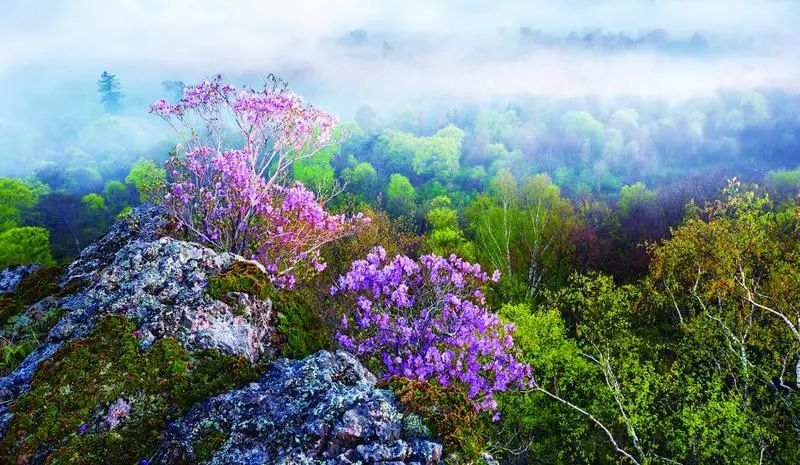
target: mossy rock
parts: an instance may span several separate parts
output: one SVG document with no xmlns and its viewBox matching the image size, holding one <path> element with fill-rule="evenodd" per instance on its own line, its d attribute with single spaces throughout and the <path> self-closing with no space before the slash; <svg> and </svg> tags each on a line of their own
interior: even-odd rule
<svg viewBox="0 0 800 465">
<path fill-rule="evenodd" d="M 63 294 L 63 290 L 59 287 L 59 281 L 65 269 L 60 266 L 46 266 L 39 269 L 21 279 L 14 293 L 0 297 L 0 325 L 6 324 L 11 318 L 19 313 L 27 307 L 49 296 L 59 296 Z"/>
<path fill-rule="evenodd" d="M 312 291 L 306 288 L 286 289 L 277 289 L 273 287 L 269 275 L 263 272 L 254 262 L 239 261 L 233 263 L 227 270 L 209 279 L 208 293 L 212 298 L 228 303 L 237 313 L 237 303 L 228 297 L 229 292 L 242 292 L 262 300 L 271 299 L 275 315 L 276 338 L 275 343 L 280 348 L 282 357 L 299 359 L 322 350 L 331 350 L 332 333 L 322 317 L 309 303 L 319 300 L 309 298 L 307 293 Z"/>
<path fill-rule="evenodd" d="M 242 292 L 263 300 L 270 298 L 273 293 L 273 289 L 268 275 L 261 270 L 255 263 L 243 261 L 236 261 L 225 271 L 209 279 L 208 289 L 207 292 L 214 299 L 226 302 L 230 301 L 227 294 L 231 292 Z"/>
<path fill-rule="evenodd" d="M 257 379 L 259 370 L 244 357 L 223 355 L 211 350 L 189 353 L 174 339 L 159 339 L 147 350 L 141 349 L 134 323 L 122 316 L 106 316 L 89 337 L 67 343 L 50 359 L 43 362 L 33 377 L 29 391 L 9 407 L 14 415 L 6 435 L 0 441 L 0 463 L 23 463 L 27 460 L 52 464 L 133 464 L 152 456 L 169 421 L 182 415 L 191 405 L 208 397 Z M 131 407 L 115 427 L 109 420 L 109 406 L 120 400 Z"/>
<path fill-rule="evenodd" d="M 453 386 L 443 387 L 433 382 L 417 381 L 399 377 L 394 377 L 380 382 L 377 386 L 392 390 L 398 398 L 402 412 L 412 418 L 417 417 L 421 419 L 425 426 L 429 427 L 434 437 L 442 441 L 444 454 L 448 456 L 447 463 L 475 463 L 479 462 L 484 444 L 475 406 L 463 390 Z M 405 427 L 412 427 L 420 432 L 424 431 L 417 422 L 413 421 Z"/>
<path fill-rule="evenodd" d="M 7 374 L 17 367 L 23 360 L 45 340 L 50 330 L 64 313 L 62 309 L 45 310 L 31 314 L 27 311 L 29 307 L 47 297 L 62 297 L 78 290 L 74 288 L 62 288 L 58 285 L 65 268 L 58 266 L 46 266 L 39 269 L 21 279 L 14 294 L 3 296 L 0 300 L 0 366 L 0 376 Z"/>
<path fill-rule="evenodd" d="M 15 299 L 17 306 L 27 306 L 35 303 L 48 296 L 57 296 L 61 294 L 61 289 L 59 285 L 60 279 L 64 272 L 63 266 L 45 266 L 26 276 L 21 279 L 14 294 Z"/>
<path fill-rule="evenodd" d="M 192 446 L 192 449 L 197 459 L 202 462 L 208 462 L 212 457 L 214 452 L 219 449 L 226 440 L 226 436 L 223 431 L 216 429 L 208 429 L 200 433 Z"/>
</svg>

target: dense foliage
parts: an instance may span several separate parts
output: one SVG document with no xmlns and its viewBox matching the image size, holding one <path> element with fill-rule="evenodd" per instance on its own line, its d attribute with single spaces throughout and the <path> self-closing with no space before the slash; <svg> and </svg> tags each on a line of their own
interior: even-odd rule
<svg viewBox="0 0 800 465">
<path fill-rule="evenodd" d="M 477 414 L 463 390 L 450 386 L 444 387 L 431 383 L 399 377 L 394 377 L 380 382 L 379 386 L 391 389 L 396 394 L 404 412 L 418 415 L 432 430 L 433 435 L 443 442 L 444 453 L 448 460 L 454 463 L 470 463 L 479 459 L 484 445 Z"/>
<path fill-rule="evenodd" d="M 633 463 L 796 463 L 800 458 L 797 447 L 798 353 L 800 346 L 796 331 L 798 301 L 800 208 L 794 200 L 775 205 L 768 194 L 732 179 L 719 199 L 700 208 L 690 204 L 685 222 L 673 230 L 671 239 L 650 246 L 653 261 L 648 275 L 630 285 L 616 285 L 611 277 L 597 274 L 574 275 L 565 286 L 547 292 L 543 305 L 522 304 L 504 307 L 500 315 L 519 326 L 515 338 L 524 355 L 522 360 L 536 367 L 537 390 L 502 397 L 500 403 L 509 433 L 493 438 L 511 462 L 586 463 L 616 463 L 620 456 Z"/>
</svg>

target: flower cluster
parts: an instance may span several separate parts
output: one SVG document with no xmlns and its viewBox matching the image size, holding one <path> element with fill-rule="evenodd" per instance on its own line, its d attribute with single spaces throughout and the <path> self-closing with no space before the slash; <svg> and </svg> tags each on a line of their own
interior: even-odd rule
<svg viewBox="0 0 800 465">
<path fill-rule="evenodd" d="M 486 310 L 482 287 L 489 280 L 497 281 L 499 273 L 495 272 L 490 276 L 477 264 L 471 264 L 454 255 L 447 258 L 431 255 L 423 256 L 418 262 L 402 255 L 387 261 L 385 249 L 377 247 L 363 260 L 354 261 L 347 275 L 341 276 L 331 291 L 332 295 L 343 294 L 353 298 L 356 305 L 352 315 L 343 315 L 337 341 L 344 349 L 383 365 L 386 377 L 398 376 L 421 381 L 434 380 L 445 387 L 455 383 L 464 385 L 479 410 L 497 410 L 493 394 L 514 386 L 522 386 L 530 380 L 531 368 L 518 361 L 512 338 L 513 326 L 501 324 L 496 314 Z"/>
<path fill-rule="evenodd" d="M 206 146 L 219 147 L 227 135 L 226 131 L 232 130 L 238 132 L 243 141 L 243 151 L 249 156 L 254 170 L 263 175 L 270 171 L 270 185 L 297 159 L 306 158 L 331 142 L 333 129 L 337 122 L 336 117 L 306 103 L 298 96 L 290 92 L 279 81 L 271 80 L 260 90 L 246 88 L 237 93 L 235 86 L 222 82 L 222 78 L 219 74 L 214 80 L 206 80 L 198 85 L 184 88 L 184 97 L 177 104 L 170 104 L 164 100 L 159 100 L 149 107 L 150 112 L 161 117 L 180 132 L 187 135 L 186 142 L 190 147 Z"/>
<path fill-rule="evenodd" d="M 180 103 L 171 105 L 160 99 L 149 110 L 172 124 L 177 121 L 189 128 L 186 151 L 179 145 L 167 164 L 171 182 L 164 200 L 176 228 L 184 231 L 194 240 L 260 261 L 279 287 L 293 287 L 298 276 L 325 269 L 318 250 L 326 243 L 352 233 L 358 225 L 369 220 L 361 215 L 352 218 L 329 214 L 314 194 L 300 184 L 286 185 L 286 172 L 294 161 L 311 155 L 329 142 L 335 118 L 316 109 L 282 87 L 265 87 L 262 91 L 248 90 L 238 92 L 219 77 L 186 89 Z M 235 127 L 243 146 L 222 150 L 222 141 L 231 139 L 222 132 Z"/>
</svg>

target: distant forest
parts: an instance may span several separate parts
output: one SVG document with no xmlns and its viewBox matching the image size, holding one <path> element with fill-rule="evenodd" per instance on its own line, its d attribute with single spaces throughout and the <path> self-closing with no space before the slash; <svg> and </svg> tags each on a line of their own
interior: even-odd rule
<svg viewBox="0 0 800 465">
<path fill-rule="evenodd" d="M 648 258 L 641 244 L 667 236 L 683 217 L 687 202 L 701 203 L 716 196 L 729 177 L 763 185 L 778 199 L 792 196 L 800 179 L 797 155 L 800 151 L 800 96 L 773 90 L 747 93 L 720 93 L 713 97 L 669 103 L 653 99 L 575 99 L 520 96 L 508 103 L 432 104 L 383 115 L 366 106 L 359 109 L 353 119 L 339 123 L 338 143 L 293 167 L 292 174 L 336 208 L 355 208 L 360 202 L 402 218 L 417 232 L 445 240 L 441 228 L 452 229 L 466 245 L 479 239 L 480 212 L 503 201 L 503 195 L 525 196 L 529 189 L 548 189 L 571 215 L 571 241 L 578 250 L 577 268 L 602 270 L 624 279 L 646 270 Z M 121 81 L 114 75 L 104 71 L 97 83 L 98 114 L 60 118 L 53 116 L 37 139 L 0 127 L 4 165 L 0 170 L 17 175 L 2 179 L 2 230 L 0 237 L 0 264 L 37 261 L 66 263 L 118 217 L 143 199 L 142 188 L 166 175 L 161 168 L 175 142 L 144 108 L 127 101 Z M 176 101 L 182 95 L 182 81 L 163 81 L 161 92 Z M 442 209 L 453 212 L 453 217 L 439 218 Z M 23 247 L 19 228 L 27 228 Z"/>
</svg>

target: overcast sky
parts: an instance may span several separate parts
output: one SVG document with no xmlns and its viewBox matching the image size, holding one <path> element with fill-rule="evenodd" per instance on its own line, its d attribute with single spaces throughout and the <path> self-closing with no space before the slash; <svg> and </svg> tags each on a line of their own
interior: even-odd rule
<svg viewBox="0 0 800 465">
<path fill-rule="evenodd" d="M 800 81 L 800 1 L 696 1 L 634 1 L 562 0 L 558 1 L 396 0 L 279 1 L 257 0 L 0 0 L 0 83 L 8 83 L 0 92 L 18 93 L 15 84 L 46 81 L 55 87 L 60 79 L 111 69 L 128 85 L 177 78 L 189 81 L 220 72 L 243 78 L 277 72 L 290 82 L 313 87 L 331 101 L 408 100 L 427 95 L 475 97 L 522 93 L 557 95 L 594 94 L 636 94 L 676 97 L 707 93 L 723 88 L 778 87 L 796 90 Z M 39 80 L 30 81 L 31 70 L 35 70 Z"/>
</svg>

